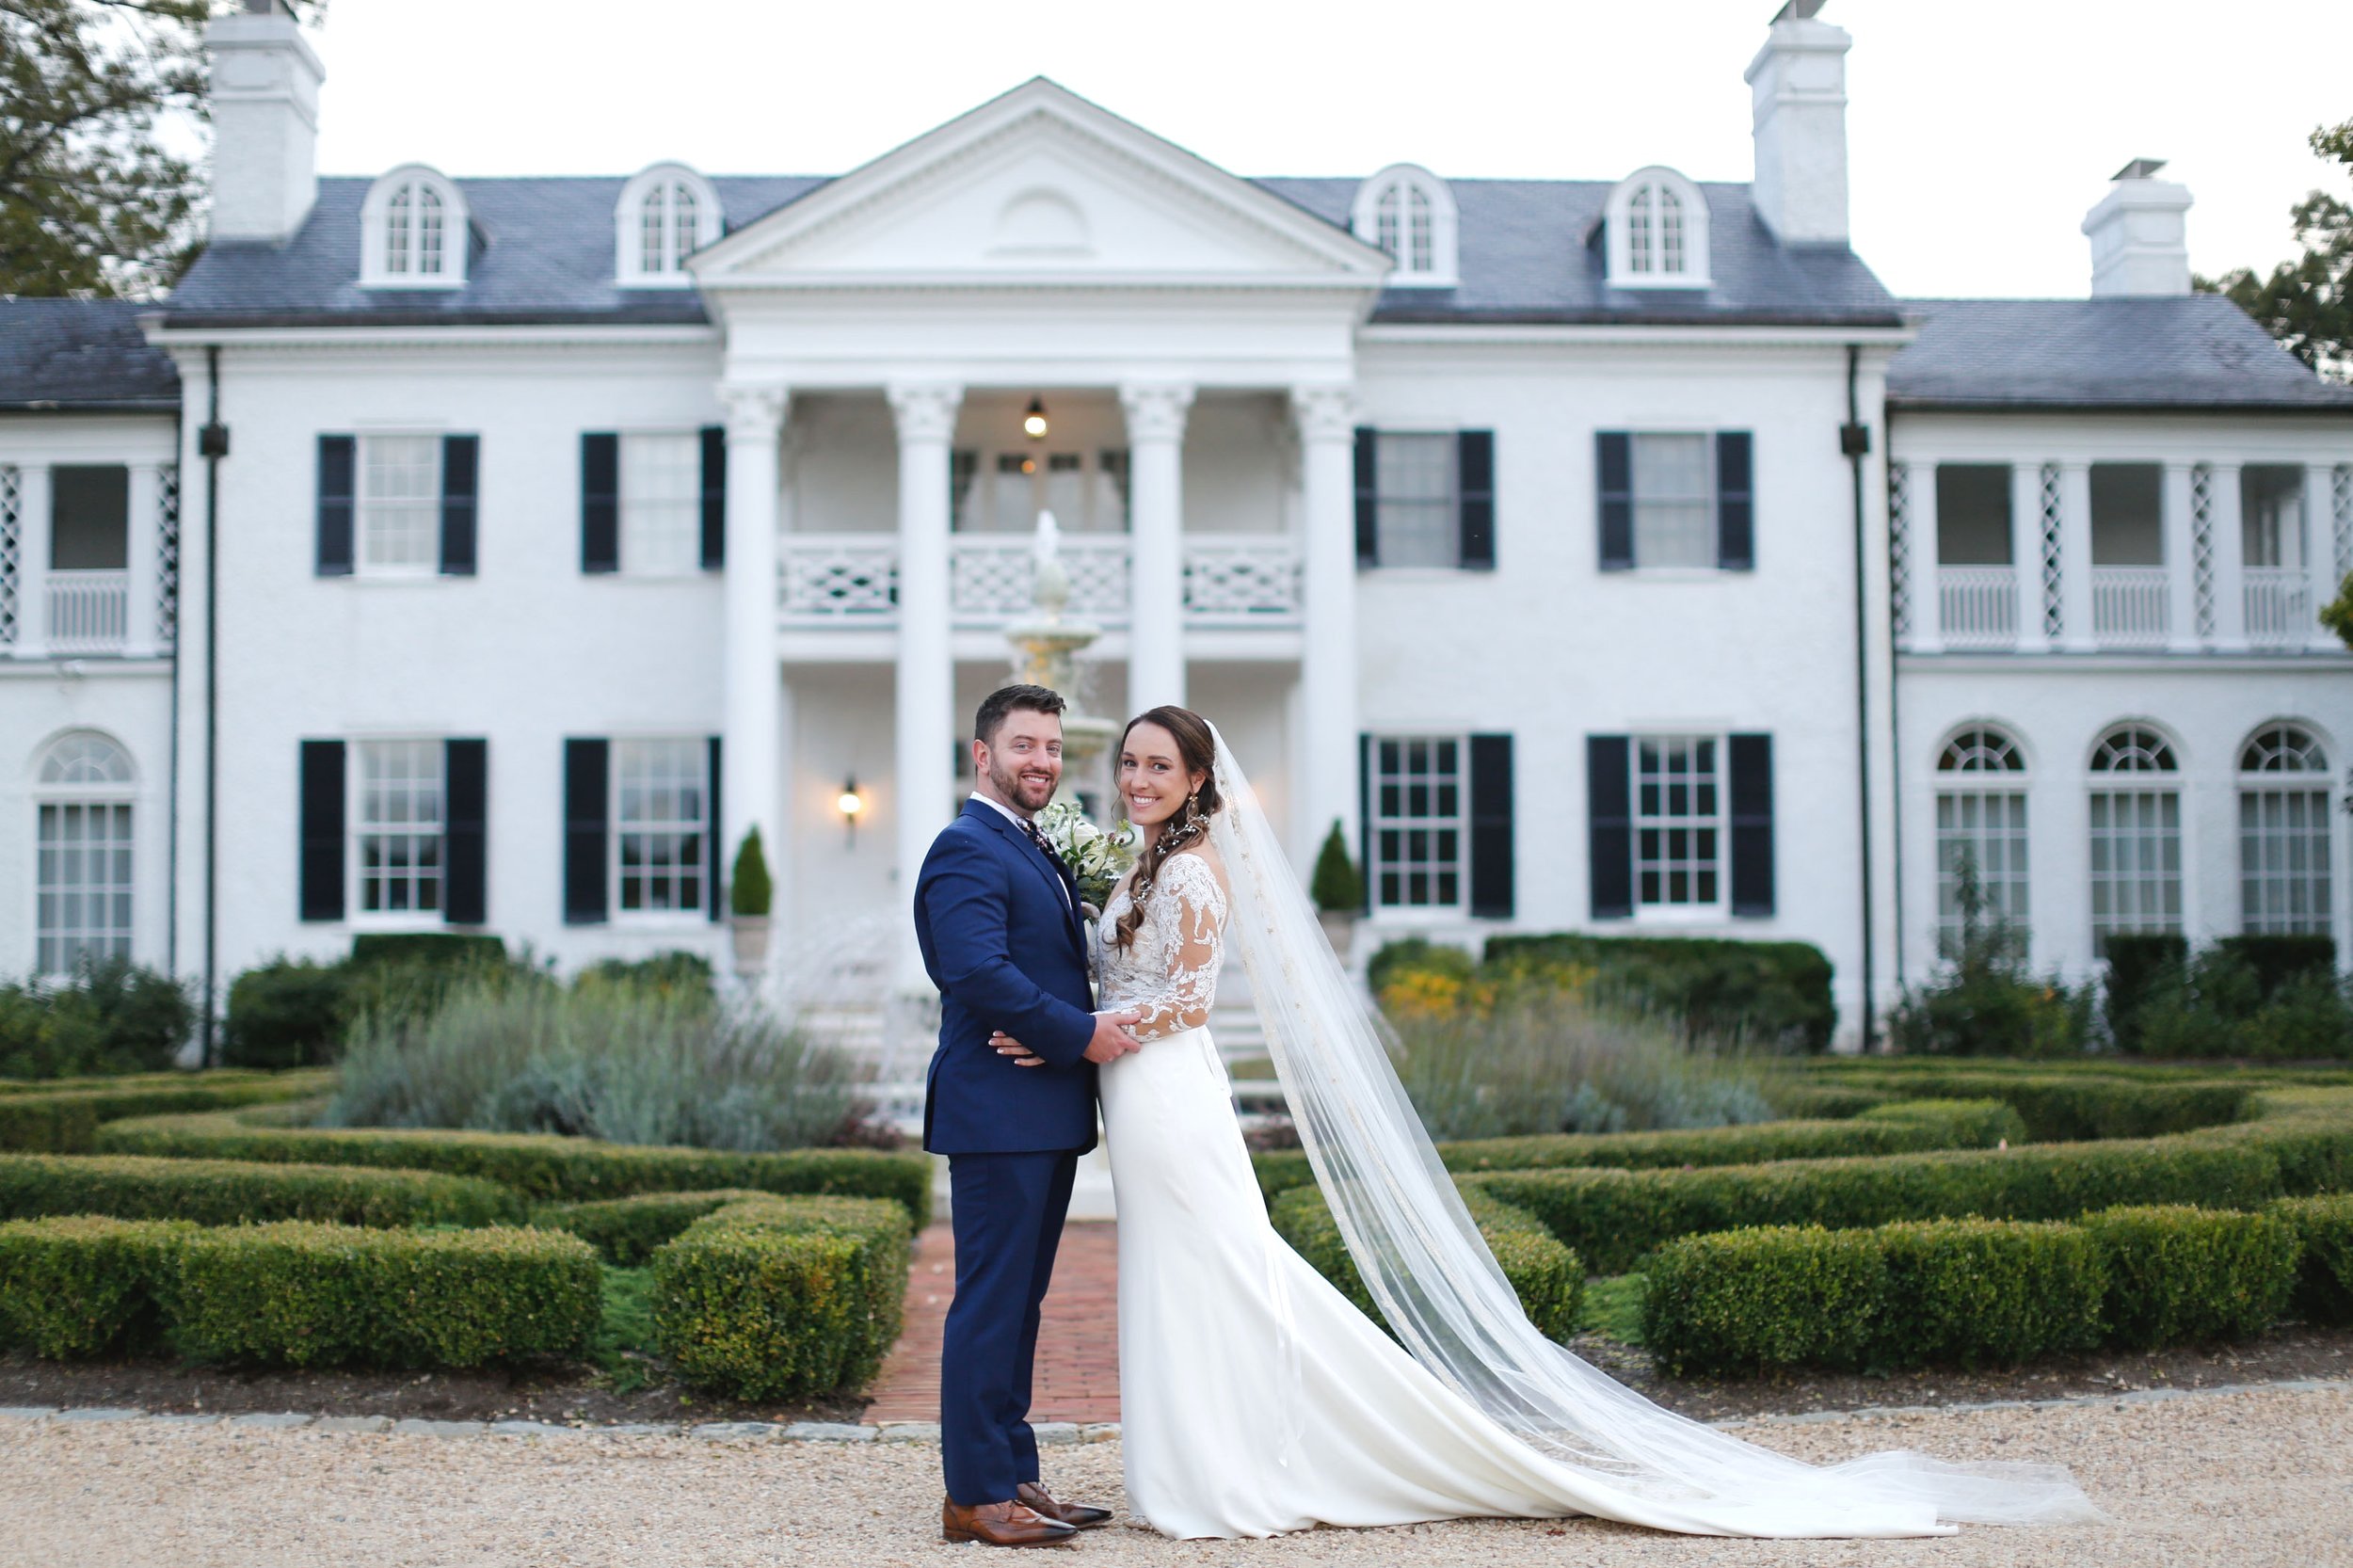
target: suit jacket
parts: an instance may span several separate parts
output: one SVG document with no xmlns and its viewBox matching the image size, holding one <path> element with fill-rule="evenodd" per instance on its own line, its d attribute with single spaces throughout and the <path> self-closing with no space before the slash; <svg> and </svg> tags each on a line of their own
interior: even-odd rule
<svg viewBox="0 0 2353 1568">
<path fill-rule="evenodd" d="M 923 1147 L 936 1153 L 1084 1151 L 1096 1144 L 1096 1067 L 1082 1056 L 1096 1025 L 1077 895 L 1068 874 L 999 811 L 980 801 L 968 801 L 962 813 L 936 838 L 920 869 L 913 902 L 916 930 L 925 968 L 943 997 L 938 1045 L 928 1069 Z M 1001 1030 L 1045 1060 L 1047 1066 L 1024 1068 L 997 1054 L 987 1043 L 992 1030 Z"/>
</svg>

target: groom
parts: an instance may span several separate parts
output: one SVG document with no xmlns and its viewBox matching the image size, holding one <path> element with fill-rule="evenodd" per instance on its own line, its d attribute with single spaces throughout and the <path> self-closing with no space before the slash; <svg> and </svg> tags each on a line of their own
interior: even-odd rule
<svg viewBox="0 0 2353 1568">
<path fill-rule="evenodd" d="M 923 962 L 942 998 L 939 1043 L 928 1069 L 923 1148 L 949 1156 L 956 1290 L 945 1324 L 940 1378 L 945 1540 L 1011 1546 L 1048 1545 L 1109 1519 L 1108 1511 L 1057 1501 L 1039 1482 L 1037 1443 L 1026 1419 L 1040 1316 L 1080 1156 L 1096 1144 L 1096 1066 L 1140 1048 L 1128 1031 L 1138 1013 L 1094 1014 L 1076 884 L 1032 821 L 1061 781 L 1063 696 L 1042 686 L 1012 685 L 990 694 L 977 712 L 971 754 L 979 787 L 927 853 L 915 890 L 914 918 Z M 1025 1067 L 990 1048 L 993 1030 L 1020 1040 L 1044 1064 Z"/>
</svg>

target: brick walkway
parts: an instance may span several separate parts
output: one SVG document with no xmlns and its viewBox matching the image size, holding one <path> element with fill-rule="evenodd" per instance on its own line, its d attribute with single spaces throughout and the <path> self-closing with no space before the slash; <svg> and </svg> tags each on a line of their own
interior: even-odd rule
<svg viewBox="0 0 2353 1568">
<path fill-rule="evenodd" d="M 1112 1422 L 1120 1420 L 1116 1329 L 1116 1228 L 1111 1223 L 1073 1223 L 1064 1229 L 1052 1283 L 1045 1303 L 1032 1411 L 1032 1421 Z M 938 1420 L 938 1362 L 944 1319 L 953 1291 L 953 1244 L 949 1226 L 936 1224 L 919 1237 L 912 1263 L 904 1335 L 880 1373 L 866 1418 L 867 1422 Z"/>
</svg>

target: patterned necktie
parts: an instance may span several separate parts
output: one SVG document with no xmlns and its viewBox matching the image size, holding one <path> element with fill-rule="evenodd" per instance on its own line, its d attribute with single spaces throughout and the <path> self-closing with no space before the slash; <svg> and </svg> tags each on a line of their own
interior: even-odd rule
<svg viewBox="0 0 2353 1568">
<path fill-rule="evenodd" d="M 1029 839 L 1059 872 L 1065 869 L 1062 857 L 1032 820 L 1026 818 L 1018 819 L 1023 830 Z"/>
</svg>

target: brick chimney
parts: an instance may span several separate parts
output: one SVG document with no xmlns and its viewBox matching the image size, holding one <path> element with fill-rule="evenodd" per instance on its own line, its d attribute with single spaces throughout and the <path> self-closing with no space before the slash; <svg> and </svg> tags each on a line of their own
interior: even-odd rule
<svg viewBox="0 0 2353 1568">
<path fill-rule="evenodd" d="M 207 27 L 206 40 L 212 57 L 211 104 L 214 130 L 212 236 L 216 240 L 281 241 L 293 235 L 309 214 L 316 196 L 315 152 L 318 94 L 324 67 L 279 0 L 245 0 L 245 11 L 217 17 Z"/>
<path fill-rule="evenodd" d="M 2191 275 L 2186 245 L 2185 214 L 2194 200 L 2185 186 L 2153 178 L 2165 160 L 2137 159 L 2114 175 L 2111 189 L 2083 220 L 2082 231 L 2089 238 L 2092 255 L 2091 293 L 2094 297 L 2182 295 L 2191 292 Z"/>
</svg>

